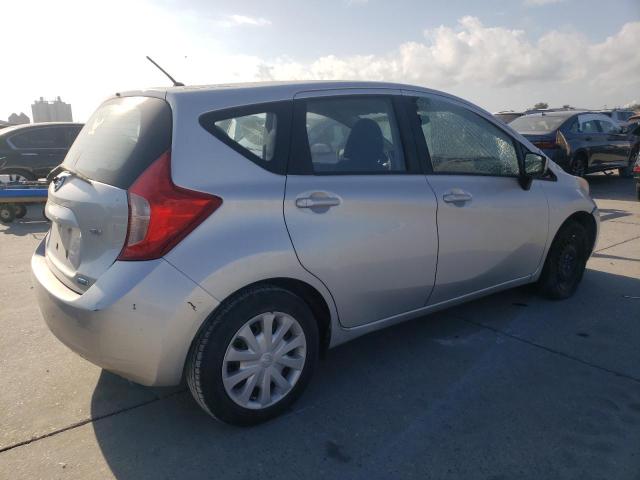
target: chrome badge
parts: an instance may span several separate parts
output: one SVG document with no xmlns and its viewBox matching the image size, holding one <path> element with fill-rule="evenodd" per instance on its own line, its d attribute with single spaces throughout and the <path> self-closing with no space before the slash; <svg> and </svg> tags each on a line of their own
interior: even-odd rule
<svg viewBox="0 0 640 480">
<path fill-rule="evenodd" d="M 57 192 L 65 182 L 66 176 L 59 176 L 53 179 L 54 192 Z"/>
</svg>

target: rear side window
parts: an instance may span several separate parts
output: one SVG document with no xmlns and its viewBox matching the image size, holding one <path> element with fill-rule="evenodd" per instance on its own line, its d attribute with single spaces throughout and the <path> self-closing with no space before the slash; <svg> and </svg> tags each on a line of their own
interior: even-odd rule
<svg viewBox="0 0 640 480">
<path fill-rule="evenodd" d="M 246 115 L 217 121 L 213 124 L 220 134 L 226 136 L 229 141 L 246 150 L 256 157 L 262 162 L 271 162 L 274 157 L 276 140 L 277 122 L 277 115 L 273 112 L 263 112 L 250 115 Z"/>
<path fill-rule="evenodd" d="M 203 128 L 231 148 L 266 170 L 280 174 L 284 173 L 288 148 L 289 131 L 291 112 L 291 102 L 275 102 L 228 109 L 206 113 L 200 117 L 200 123 Z"/>
<path fill-rule="evenodd" d="M 23 149 L 54 148 L 65 148 L 65 129 L 62 127 L 53 127 L 49 128 L 35 128 L 12 136 L 8 139 L 16 148 Z"/>
<path fill-rule="evenodd" d="M 101 105 L 84 126 L 75 140 L 64 161 L 63 165 L 94 180 L 121 188 L 127 189 L 145 169 L 171 147 L 172 116 L 170 107 L 164 100 L 150 97 L 123 97 L 109 100 Z"/>
<path fill-rule="evenodd" d="M 598 133 L 600 132 L 598 124 L 598 121 L 594 119 L 590 119 L 592 120 L 581 121 L 580 125 L 580 129 L 581 133 Z"/>
</svg>

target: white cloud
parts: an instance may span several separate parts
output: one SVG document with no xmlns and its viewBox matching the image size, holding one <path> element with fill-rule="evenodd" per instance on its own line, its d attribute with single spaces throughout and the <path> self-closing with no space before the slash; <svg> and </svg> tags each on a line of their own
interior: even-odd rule
<svg viewBox="0 0 640 480">
<path fill-rule="evenodd" d="M 233 15 L 227 15 L 224 19 L 219 21 L 219 25 L 226 27 L 247 26 L 266 26 L 271 25 L 271 21 L 267 19 L 259 17 L 254 17 L 242 15 L 235 14 Z"/>
<path fill-rule="evenodd" d="M 483 26 L 478 18 L 466 16 L 460 19 L 457 28 L 442 26 L 425 32 L 425 40 L 421 42 L 407 42 L 400 45 L 393 51 L 385 55 L 325 56 L 308 63 L 301 63 L 285 58 L 262 64 L 259 75 L 264 79 L 353 79 L 386 80 L 420 84 L 439 88 L 450 88 L 461 85 L 507 88 L 519 85 L 552 85 L 576 83 L 608 90 L 638 87 L 637 73 L 640 69 L 640 56 L 628 54 L 635 51 L 640 40 L 640 22 L 628 22 L 619 32 L 600 43 L 589 43 L 586 37 L 579 33 L 548 32 L 536 42 L 530 42 L 522 30 Z"/>
<path fill-rule="evenodd" d="M 524 4 L 525 6 L 534 7 L 541 6 L 558 3 L 565 1 L 566 0 L 524 0 Z"/>
</svg>

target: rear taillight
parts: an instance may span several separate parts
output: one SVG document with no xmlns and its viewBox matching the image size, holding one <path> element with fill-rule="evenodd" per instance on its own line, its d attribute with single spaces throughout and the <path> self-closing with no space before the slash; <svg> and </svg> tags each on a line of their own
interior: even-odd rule
<svg viewBox="0 0 640 480">
<path fill-rule="evenodd" d="M 541 149 L 554 149 L 559 148 L 559 145 L 555 142 L 557 141 L 548 140 L 544 140 L 546 141 L 538 141 L 532 142 L 535 146 Z"/>
<path fill-rule="evenodd" d="M 146 169 L 130 188 L 128 192 L 129 212 L 128 230 L 125 245 L 118 258 L 120 260 L 149 260 L 159 258 L 167 253 L 222 204 L 222 199 L 216 196 L 186 189 L 175 185 L 171 179 L 171 166 L 170 153 L 166 152 Z"/>
<path fill-rule="evenodd" d="M 633 168 L 633 173 L 640 173 L 640 164 L 636 164 Z"/>
</svg>

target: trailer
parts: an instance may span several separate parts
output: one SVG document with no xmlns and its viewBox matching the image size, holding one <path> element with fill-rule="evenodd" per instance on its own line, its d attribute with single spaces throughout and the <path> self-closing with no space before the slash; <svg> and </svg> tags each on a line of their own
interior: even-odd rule
<svg viewBox="0 0 640 480">
<path fill-rule="evenodd" d="M 29 204 L 43 204 L 43 217 L 44 215 L 44 205 L 47 201 L 48 189 L 48 182 L 44 181 L 36 181 L 34 182 L 22 182 L 0 183 L 0 222 L 7 224 L 12 222 L 17 218 L 21 218 L 25 216 Z"/>
</svg>

